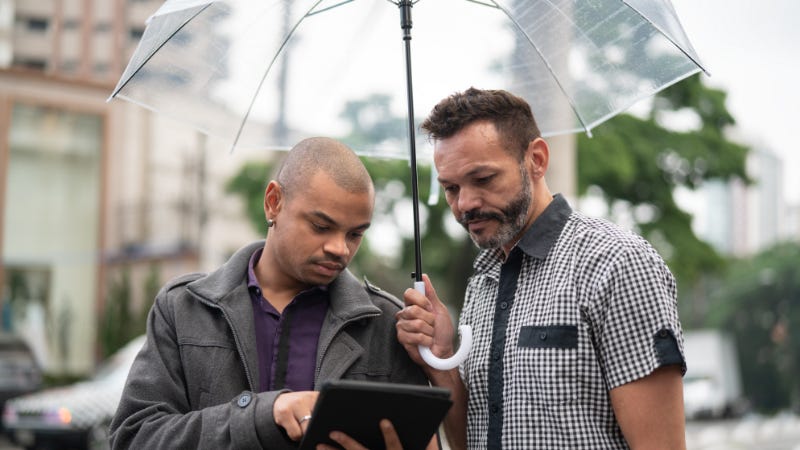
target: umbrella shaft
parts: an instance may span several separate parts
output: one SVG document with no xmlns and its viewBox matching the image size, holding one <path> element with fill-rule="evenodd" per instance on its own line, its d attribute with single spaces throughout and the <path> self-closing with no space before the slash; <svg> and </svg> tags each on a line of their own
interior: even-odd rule
<svg viewBox="0 0 800 450">
<path fill-rule="evenodd" d="M 413 87 L 411 65 L 411 46 L 410 48 L 412 23 L 411 16 L 412 1 L 408 0 L 401 0 L 398 4 L 400 11 L 401 27 L 403 31 L 403 38 L 405 46 L 406 77 L 407 93 L 408 117 L 408 128 L 410 155 L 410 161 L 412 192 L 414 235 L 415 268 L 414 277 L 416 281 L 422 281 L 421 246 L 419 207 L 419 200 L 415 137 L 413 94 Z"/>
</svg>

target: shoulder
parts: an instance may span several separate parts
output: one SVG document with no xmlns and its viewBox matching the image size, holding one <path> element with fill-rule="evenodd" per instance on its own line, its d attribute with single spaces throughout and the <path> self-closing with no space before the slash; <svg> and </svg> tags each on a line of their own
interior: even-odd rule
<svg viewBox="0 0 800 450">
<path fill-rule="evenodd" d="M 182 293 L 185 291 L 187 285 L 206 276 L 206 273 L 196 272 L 194 273 L 189 273 L 178 276 L 172 279 L 163 285 L 158 294 L 156 299 L 166 299 Z"/>
<path fill-rule="evenodd" d="M 570 242 L 578 248 L 586 251 L 599 250 L 614 250 L 613 253 L 622 252 L 643 252 L 648 253 L 654 251 L 653 247 L 645 238 L 631 230 L 622 227 L 606 219 L 589 217 L 574 211 L 565 228 L 565 241 Z"/>
<path fill-rule="evenodd" d="M 384 310 L 388 309 L 394 312 L 398 311 L 404 307 L 403 302 L 395 296 L 372 283 L 365 277 L 364 279 L 363 285 L 371 300 L 374 304 Z"/>
</svg>

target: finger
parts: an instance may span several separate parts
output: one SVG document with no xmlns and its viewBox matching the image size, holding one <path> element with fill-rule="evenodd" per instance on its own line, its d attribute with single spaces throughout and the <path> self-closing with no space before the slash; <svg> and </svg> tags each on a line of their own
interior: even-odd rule
<svg viewBox="0 0 800 450">
<path fill-rule="evenodd" d="M 434 338 L 430 335 L 414 332 L 410 332 L 399 328 L 400 324 L 399 323 L 396 325 L 397 329 L 397 337 L 399 342 L 405 346 L 416 346 L 421 345 L 429 347 L 429 346 L 433 345 Z"/>
<path fill-rule="evenodd" d="M 349 436 L 341 432 L 335 431 L 330 433 L 329 437 L 340 445 L 346 450 L 367 450 L 364 446 Z"/>
<path fill-rule="evenodd" d="M 398 329 L 408 333 L 417 333 L 432 336 L 435 329 L 433 321 L 427 321 L 416 319 L 408 319 L 398 318 L 396 325 Z"/>
<path fill-rule="evenodd" d="M 296 441 L 302 438 L 306 428 L 308 419 L 302 419 L 309 415 L 318 397 L 318 392 L 314 391 L 306 391 L 304 392 L 289 392 L 278 395 L 273 406 L 273 417 L 276 424 L 284 429 L 289 438 Z"/>
<path fill-rule="evenodd" d="M 422 327 L 426 324 L 431 326 L 435 323 L 436 315 L 432 312 L 427 311 L 418 306 L 413 305 L 411 306 L 407 306 L 395 313 L 395 317 L 398 321 L 402 321 L 409 326 L 416 327 Z"/>
<path fill-rule="evenodd" d="M 304 435 L 306 431 L 310 422 L 311 416 L 312 418 L 311 414 L 307 414 L 299 419 L 298 422 L 300 426 L 302 432 Z"/>
<path fill-rule="evenodd" d="M 300 424 L 298 419 L 292 419 L 294 420 L 289 420 L 284 423 L 277 423 L 284 428 L 287 434 L 291 440 L 296 441 L 300 440 L 303 435 L 303 430 Z"/>
<path fill-rule="evenodd" d="M 402 450 L 402 446 L 398 435 L 396 431 L 390 421 L 386 419 L 380 420 L 380 426 L 384 439 L 385 444 L 387 450 Z"/>
<path fill-rule="evenodd" d="M 404 291 L 404 301 L 407 306 L 414 305 L 429 311 L 433 308 L 427 296 L 413 288 L 409 288 Z"/>
<path fill-rule="evenodd" d="M 433 306 L 438 310 L 446 309 L 443 304 L 439 298 L 437 293 L 428 275 L 424 273 L 422 277 L 425 285 L 426 296 Z"/>
</svg>

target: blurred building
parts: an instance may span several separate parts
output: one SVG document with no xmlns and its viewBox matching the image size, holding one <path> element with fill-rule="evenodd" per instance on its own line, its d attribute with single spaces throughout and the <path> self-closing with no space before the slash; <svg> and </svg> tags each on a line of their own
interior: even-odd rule
<svg viewBox="0 0 800 450">
<path fill-rule="evenodd" d="M 162 5 L 162 0 L 0 0 L 0 250 L 3 254 L 0 269 L 2 329 L 16 331 L 31 340 L 48 372 L 85 373 L 93 368 L 97 360 L 98 327 L 111 300 L 108 292 L 128 278 L 134 304 L 153 300 L 145 297 L 146 281 L 154 276 L 159 284 L 180 273 L 211 268 L 250 237 L 256 237 L 243 217 L 241 205 L 224 194 L 224 183 L 243 161 L 264 155 L 238 153 L 232 158 L 227 145 L 137 106 L 120 101 L 106 102 L 145 28 L 145 19 Z M 205 45 L 200 39 L 186 45 Z"/>
<path fill-rule="evenodd" d="M 753 179 L 750 185 L 738 180 L 727 182 L 715 181 L 706 183 L 693 197 L 695 221 L 696 233 L 723 254 L 741 257 L 749 256 L 785 240 L 795 240 L 799 237 L 793 229 L 791 209 L 786 207 L 783 189 L 783 161 L 772 152 L 762 147 L 753 146 L 746 162 L 748 174 Z"/>
</svg>

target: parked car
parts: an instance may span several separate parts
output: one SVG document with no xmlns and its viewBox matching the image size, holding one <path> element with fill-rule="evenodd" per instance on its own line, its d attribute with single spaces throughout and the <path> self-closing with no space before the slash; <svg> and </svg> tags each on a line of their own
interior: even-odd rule
<svg viewBox="0 0 800 450">
<path fill-rule="evenodd" d="M 127 375 L 136 355 L 144 344 L 145 337 L 140 335 L 105 361 L 91 379 L 66 386 L 48 389 L 7 400 L 2 418 L 6 433 L 14 444 L 30 449 L 100 449 L 108 447 L 108 427 L 119 402 Z"/>
<path fill-rule="evenodd" d="M 684 387 L 684 408 L 687 419 L 716 419 L 740 416 L 747 410 L 747 402 L 743 394 L 740 376 L 740 366 L 733 337 L 726 332 L 714 330 L 695 330 L 684 333 L 687 371 L 683 381 Z"/>
<path fill-rule="evenodd" d="M 19 336 L 7 333 L 0 333 L 0 407 L 2 407 L 8 399 L 35 391 L 41 388 L 42 380 L 42 373 L 31 349 L 24 339 Z"/>
</svg>

